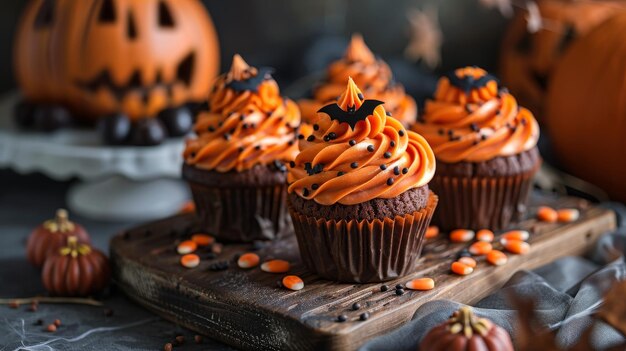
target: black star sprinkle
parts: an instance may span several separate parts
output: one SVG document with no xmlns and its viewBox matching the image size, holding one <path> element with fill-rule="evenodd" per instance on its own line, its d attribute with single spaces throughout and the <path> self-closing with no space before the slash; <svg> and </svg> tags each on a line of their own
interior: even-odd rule
<svg viewBox="0 0 626 351">
<path fill-rule="evenodd" d="M 315 136 L 314 135 L 310 135 L 306 140 L 309 142 L 311 142 L 315 140 Z"/>
<path fill-rule="evenodd" d="M 402 170 L 402 174 L 407 174 L 409 170 L 407 169 L 409 168 L 403 168 Z"/>
<path fill-rule="evenodd" d="M 314 123 L 313 128 L 315 131 L 319 130 L 319 125 L 315 124 Z"/>
<path fill-rule="evenodd" d="M 394 173 L 395 175 L 399 175 L 400 174 L 400 170 L 398 166 L 394 167 Z"/>
<path fill-rule="evenodd" d="M 387 168 L 388 167 L 384 164 L 381 164 L 380 167 L 381 170 L 386 170 Z"/>
<path fill-rule="evenodd" d="M 387 183 L 388 187 L 389 186 L 393 185 L 394 181 L 394 179 L 392 178 L 388 178 Z"/>
<path fill-rule="evenodd" d="M 385 152 L 384 155 L 385 158 L 391 158 L 392 156 L 391 152 Z"/>
<path fill-rule="evenodd" d="M 356 141 L 352 139 L 352 140 L 349 141 L 349 145 L 352 146 L 356 145 Z"/>
<path fill-rule="evenodd" d="M 375 147 L 373 145 L 369 145 L 368 144 L 367 149 L 369 152 L 373 152 L 375 151 Z"/>
<path fill-rule="evenodd" d="M 356 162 L 352 162 L 350 166 L 352 166 L 350 167 L 354 169 L 358 168 L 358 163 Z"/>
</svg>

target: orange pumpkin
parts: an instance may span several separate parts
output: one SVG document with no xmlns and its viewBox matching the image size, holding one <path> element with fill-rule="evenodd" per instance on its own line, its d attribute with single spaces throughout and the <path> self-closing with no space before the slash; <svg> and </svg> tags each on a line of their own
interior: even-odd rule
<svg viewBox="0 0 626 351">
<path fill-rule="evenodd" d="M 545 26 L 534 34 L 527 31 L 527 11 L 519 11 L 508 27 L 502 42 L 500 60 L 500 77 L 503 83 L 516 97 L 522 105 L 528 108 L 542 120 L 546 89 L 556 64 L 573 41 L 583 36 L 593 28 L 624 8 L 623 2 L 617 1 L 604 0 L 592 1 L 555 0 L 539 0 L 538 7 Z"/>
<path fill-rule="evenodd" d="M 162 110 L 189 102 L 204 100 L 217 73 L 219 56 L 217 37 L 210 18 L 200 2 L 196 0 L 32 0 L 26 8 L 17 31 L 14 62 L 17 80 L 27 101 L 45 104 L 60 104 L 69 108 L 73 115 L 91 119 L 122 112 L 134 120 L 155 116 Z"/>
<path fill-rule="evenodd" d="M 37 227 L 30 235 L 27 242 L 27 247 L 26 251 L 28 260 L 37 267 L 41 267 L 49 256 L 55 253 L 66 244 L 67 238 L 71 236 L 76 237 L 81 243 L 89 243 L 90 239 L 85 229 L 80 225 L 69 220 L 67 211 L 63 209 L 58 209 L 55 218 L 46 221 Z"/>
<path fill-rule="evenodd" d="M 509 335 L 507 331 L 488 320 L 483 318 L 479 319 L 474 316 L 470 307 L 465 306 L 453 314 L 449 320 L 438 326 L 432 329 L 425 335 L 420 344 L 419 350 L 438 351 L 458 351 L 473 350 L 496 351 L 513 351 L 514 349 Z"/>
<path fill-rule="evenodd" d="M 626 163 L 623 158 L 626 147 L 626 68 L 626 11 L 614 17 L 598 27 L 573 45 L 563 58 L 555 71 L 547 97 L 546 121 L 551 142 L 556 156 L 565 169 L 575 175 L 599 186 L 608 192 L 609 196 L 617 200 L 626 201 L 626 183 L 624 179 L 626 172 Z"/>
<path fill-rule="evenodd" d="M 67 246 L 61 248 L 56 254 L 51 256 L 46 261 L 42 273 L 42 280 L 45 287 L 50 294 L 61 296 L 85 296 L 102 291 L 108 284 L 110 277 L 110 271 L 109 262 L 106 256 L 100 251 L 92 248 L 88 245 L 79 243 L 77 238 L 72 236 L 67 238 Z"/>
</svg>

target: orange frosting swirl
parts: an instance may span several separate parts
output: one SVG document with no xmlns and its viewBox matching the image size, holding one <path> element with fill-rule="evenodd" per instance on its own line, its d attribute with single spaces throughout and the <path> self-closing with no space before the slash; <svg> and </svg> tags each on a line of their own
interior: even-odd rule
<svg viewBox="0 0 626 351">
<path fill-rule="evenodd" d="M 188 164 L 202 169 L 226 172 L 234 170 L 239 172 L 250 169 L 256 165 L 265 165 L 275 161 L 289 161 L 294 159 L 298 151 L 295 140 L 297 129 L 300 123 L 300 113 L 296 104 L 290 100 L 282 97 L 277 84 L 267 72 L 263 77 L 256 77 L 264 72 L 249 66 L 239 55 L 235 55 L 229 72 L 218 77 L 209 96 L 209 110 L 199 116 L 194 128 L 198 137 L 187 141 L 184 157 Z"/>
<path fill-rule="evenodd" d="M 383 60 L 377 59 L 364 42 L 360 35 L 354 34 L 343 58 L 330 64 L 325 81 L 318 85 L 314 90 L 312 99 L 305 99 L 298 101 L 304 121 L 311 124 L 316 123 L 317 111 L 322 107 L 335 101 L 345 88 L 345 83 L 348 77 L 352 77 L 358 86 L 362 87 L 365 94 L 370 98 L 384 101 L 386 109 L 406 126 L 414 123 L 417 115 L 417 106 L 414 100 L 406 94 L 403 86 L 393 81 L 393 76 L 390 68 Z"/>
<path fill-rule="evenodd" d="M 497 80 L 482 69 L 474 67 L 468 67 L 455 70 L 450 76 L 439 79 L 434 99 L 426 102 L 424 112 L 419 121 L 411 128 L 425 137 L 433 148 L 438 160 L 449 163 L 462 162 L 479 162 L 489 160 L 495 157 L 515 155 L 531 149 L 536 146 L 539 136 L 539 126 L 531 112 L 523 107 L 519 107 L 515 98 L 505 89 L 500 89 Z"/>
<path fill-rule="evenodd" d="M 433 152 L 426 140 L 416 133 L 406 130 L 398 120 L 388 117 L 383 105 L 379 104 L 365 117 L 352 127 L 349 123 L 337 121 L 338 117 L 320 113 L 317 130 L 300 141 L 299 146 L 301 151 L 290 165 L 288 172 L 289 192 L 294 192 L 305 199 L 313 200 L 322 205 L 330 205 L 335 204 L 352 205 L 365 202 L 376 198 L 393 198 L 406 191 L 427 184 L 433 177 L 436 164 Z M 365 101 L 363 96 L 353 80 L 349 78 L 347 87 L 336 103 L 344 111 L 359 110 Z"/>
</svg>

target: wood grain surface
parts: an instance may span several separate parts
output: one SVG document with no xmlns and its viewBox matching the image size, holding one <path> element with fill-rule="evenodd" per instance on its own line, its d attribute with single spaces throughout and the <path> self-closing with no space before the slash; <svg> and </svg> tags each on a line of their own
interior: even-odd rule
<svg viewBox="0 0 626 351">
<path fill-rule="evenodd" d="M 217 258 L 209 259 L 209 248 L 198 252 L 202 259 L 201 265 L 190 270 L 179 265 L 180 256 L 175 251 L 176 244 L 196 232 L 195 216 L 191 215 L 176 216 L 128 230 L 114 237 L 111 242 L 111 255 L 116 283 L 134 300 L 167 319 L 239 348 L 253 350 L 354 350 L 368 340 L 396 328 L 409 321 L 420 304 L 436 299 L 448 299 L 471 305 L 503 285 L 516 271 L 538 267 L 563 256 L 581 254 L 591 246 L 599 236 L 615 227 L 615 215 L 610 210 L 593 206 L 583 200 L 571 198 L 533 200 L 531 215 L 539 204 L 547 204 L 557 208 L 574 207 L 581 210 L 581 216 L 576 222 L 565 224 L 548 224 L 529 219 L 518 224 L 515 228 L 529 230 L 531 249 L 527 255 L 509 255 L 508 264 L 499 267 L 491 266 L 481 259 L 474 273 L 463 277 L 451 274 L 449 268 L 455 257 L 468 244 L 451 244 L 444 233 L 427 241 L 416 272 L 401 279 L 385 282 L 391 289 L 381 293 L 381 284 L 338 284 L 318 278 L 301 264 L 294 236 L 265 245 L 226 244 Z M 254 250 L 262 259 L 279 258 L 288 260 L 292 267 L 289 273 L 300 276 L 305 282 L 304 290 L 292 291 L 280 287 L 278 283 L 285 274 L 269 274 L 258 269 L 242 270 L 236 266 L 236 255 Z M 426 292 L 410 291 L 401 296 L 395 295 L 394 287 L 417 277 L 432 277 L 436 284 L 435 289 Z M 231 267 L 222 271 L 210 270 L 211 264 L 227 260 Z M 337 317 L 343 313 L 349 318 L 346 322 L 338 322 Z M 369 312 L 369 318 L 362 322 L 359 317 L 364 312 Z M 352 311 L 354 302 L 359 302 L 362 307 Z"/>
</svg>

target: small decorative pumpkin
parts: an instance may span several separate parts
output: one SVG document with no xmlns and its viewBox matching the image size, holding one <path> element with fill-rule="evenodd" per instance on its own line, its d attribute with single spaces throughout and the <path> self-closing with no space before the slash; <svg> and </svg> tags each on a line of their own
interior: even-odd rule
<svg viewBox="0 0 626 351">
<path fill-rule="evenodd" d="M 187 111 L 178 109 L 188 103 L 199 103 L 205 100 L 219 67 L 219 50 L 217 38 L 211 19 L 199 0 L 31 0 L 25 10 L 16 34 L 14 56 L 16 77 L 26 101 L 41 106 L 64 106 L 76 117 L 93 121 L 121 113 L 131 120 L 149 119 L 153 129 L 167 129 L 169 123 L 174 129 L 166 131 L 171 135 L 179 134 L 180 121 L 184 121 L 185 133 L 191 129 Z M 129 135 L 118 136 L 120 127 L 105 125 L 105 140 L 113 139 L 113 144 L 132 139 Z M 33 119 L 26 116 L 23 120 Z"/>
<path fill-rule="evenodd" d="M 470 307 L 464 306 L 453 314 L 449 320 L 438 326 L 430 330 L 422 340 L 419 349 L 426 351 L 436 351 L 440 350 L 451 351 L 478 350 L 493 351 L 513 351 L 514 349 L 508 332 L 487 319 L 481 318 L 474 316 Z"/>
<path fill-rule="evenodd" d="M 554 74 L 547 96 L 546 121 L 551 142 L 555 155 L 565 170 L 602 188 L 615 200 L 626 201 L 626 192 L 624 152 L 626 148 L 626 87 L 624 83 L 626 79 L 626 12 L 622 12 L 599 26 L 574 44 L 563 57 Z"/>
<path fill-rule="evenodd" d="M 518 99 L 520 104 L 528 108 L 542 120 L 547 85 L 549 81 L 556 64 L 572 42 L 583 36 L 598 25 L 624 8 L 624 4 L 617 1 L 606 0 L 590 1 L 558 0 L 539 0 L 537 4 L 545 27 L 534 33 L 530 33 L 527 28 L 527 19 L 528 15 L 526 11 L 519 11 L 510 23 L 502 42 L 500 60 L 500 77 L 503 83 Z"/>
<path fill-rule="evenodd" d="M 84 228 L 80 225 L 69 220 L 67 211 L 63 209 L 57 210 L 55 218 L 46 221 L 37 227 L 30 235 L 27 242 L 27 257 L 30 262 L 37 267 L 41 267 L 49 256 L 55 253 L 66 244 L 68 237 L 73 236 L 83 243 L 90 243 L 90 237 Z"/>
<path fill-rule="evenodd" d="M 100 251 L 92 248 L 86 244 L 79 243 L 77 237 L 71 236 L 67 238 L 67 246 L 61 248 L 57 254 L 50 256 L 46 261 L 42 273 L 42 280 L 45 287 L 51 295 L 64 296 L 85 296 L 102 291 L 108 283 L 110 278 L 110 269 L 107 257 Z"/>
</svg>

